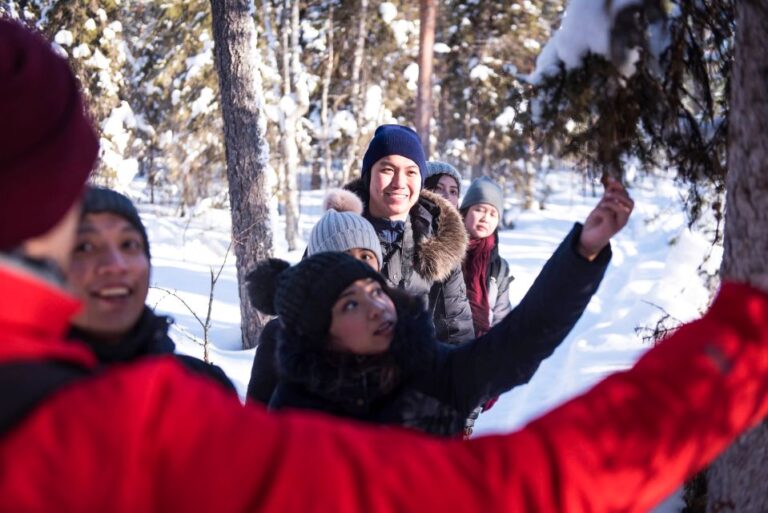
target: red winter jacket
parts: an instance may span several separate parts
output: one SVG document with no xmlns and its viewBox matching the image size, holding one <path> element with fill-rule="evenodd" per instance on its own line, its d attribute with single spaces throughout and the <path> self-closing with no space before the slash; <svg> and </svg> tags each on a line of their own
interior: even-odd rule
<svg viewBox="0 0 768 513">
<path fill-rule="evenodd" d="M 434 439 L 397 429 L 365 427 L 305 412 L 270 414 L 255 406 L 244 408 L 220 387 L 188 372 L 167 356 L 127 366 L 77 381 L 54 393 L 0 440 L 0 511 L 27 512 L 313 512 L 503 511 L 528 512 L 644 512 L 672 491 L 684 477 L 712 459 L 740 431 L 754 424 L 768 412 L 768 298 L 744 285 L 725 285 L 710 313 L 647 353 L 632 370 L 611 376 L 591 390 L 513 434 L 480 438 L 468 442 Z M 91 366 L 95 361 L 82 347 L 61 340 L 68 319 L 78 305 L 50 286 L 0 267 L 0 362 L 59 358 Z"/>
</svg>

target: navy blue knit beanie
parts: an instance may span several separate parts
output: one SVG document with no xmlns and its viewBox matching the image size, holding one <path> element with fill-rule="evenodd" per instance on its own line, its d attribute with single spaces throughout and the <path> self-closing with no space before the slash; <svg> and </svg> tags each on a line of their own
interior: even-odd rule
<svg viewBox="0 0 768 513">
<path fill-rule="evenodd" d="M 397 155 L 405 157 L 413 161 L 418 165 L 421 176 L 422 186 L 427 173 L 427 165 L 425 156 L 419 136 L 413 129 L 402 125 L 386 124 L 377 128 L 364 156 L 362 165 L 361 176 L 366 186 L 366 193 L 370 182 L 370 174 L 372 166 L 379 160 L 390 155 Z"/>
</svg>

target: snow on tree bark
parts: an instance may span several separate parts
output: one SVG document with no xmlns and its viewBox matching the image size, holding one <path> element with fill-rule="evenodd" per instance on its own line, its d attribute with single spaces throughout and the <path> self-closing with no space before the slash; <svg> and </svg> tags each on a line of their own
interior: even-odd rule
<svg viewBox="0 0 768 513">
<path fill-rule="evenodd" d="M 732 76 L 731 107 L 728 148 L 728 173 L 726 177 L 727 198 L 724 237 L 724 255 L 721 270 L 722 276 L 747 282 L 768 271 L 768 174 L 765 167 L 768 162 L 768 56 L 765 52 L 768 40 L 765 22 L 768 17 L 768 4 L 763 0 L 741 0 L 736 7 L 737 11 L 735 49 L 736 55 Z M 708 513 L 764 513 L 768 510 L 768 425 L 766 421 L 739 439 L 711 466 L 708 478 Z"/>
<path fill-rule="evenodd" d="M 230 200 L 232 215 L 232 233 L 235 251 L 241 309 L 241 326 L 244 348 L 254 347 L 267 318 L 251 306 L 245 286 L 245 275 L 254 267 L 256 262 L 269 256 L 272 250 L 272 241 L 266 176 L 267 148 L 260 112 L 261 85 L 257 62 L 255 25 L 252 16 L 252 4 L 246 0 L 211 0 L 213 33 L 215 44 L 215 54 L 219 75 Z"/>
</svg>

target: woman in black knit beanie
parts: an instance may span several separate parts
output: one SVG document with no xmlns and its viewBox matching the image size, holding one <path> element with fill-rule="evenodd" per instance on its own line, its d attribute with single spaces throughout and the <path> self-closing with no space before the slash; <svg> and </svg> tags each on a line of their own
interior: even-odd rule
<svg viewBox="0 0 768 513">
<path fill-rule="evenodd" d="M 561 343 L 583 312 L 602 278 L 612 253 L 607 245 L 593 261 L 585 260 L 574 250 L 581 228 L 577 225 L 553 254 L 518 307 L 485 335 L 459 346 L 438 342 L 430 316 L 422 301 L 388 287 L 383 277 L 369 266 L 344 253 L 317 253 L 292 266 L 278 258 L 261 261 L 248 277 L 250 299 L 257 309 L 280 318 L 277 361 L 280 378 L 269 404 L 271 409 L 296 408 L 315 410 L 374 423 L 399 425 L 438 435 L 457 436 L 463 433 L 467 416 L 479 403 L 528 381 L 542 361 Z M 555 286 L 560 291 L 555 298 L 549 293 Z"/>
</svg>

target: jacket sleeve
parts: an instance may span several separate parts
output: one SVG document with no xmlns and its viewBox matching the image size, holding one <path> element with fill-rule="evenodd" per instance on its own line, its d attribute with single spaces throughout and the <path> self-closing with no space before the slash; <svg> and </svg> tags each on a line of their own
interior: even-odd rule
<svg viewBox="0 0 768 513">
<path fill-rule="evenodd" d="M 510 275 L 508 266 L 505 262 L 501 267 L 501 272 L 497 278 L 498 286 L 498 292 L 495 304 L 493 306 L 493 320 L 492 325 L 494 326 L 500 323 L 512 310 L 509 294 L 509 287 L 514 278 Z"/>
<path fill-rule="evenodd" d="M 467 296 L 466 287 L 461 267 L 457 266 L 444 281 L 434 283 L 430 290 L 430 303 L 434 303 L 434 320 L 436 335 L 439 341 L 454 345 L 463 343 L 473 340 L 475 335 L 471 311 Z"/>
<path fill-rule="evenodd" d="M 744 285 L 725 284 L 708 315 L 703 319 L 682 327 L 673 335 L 645 354 L 631 370 L 614 374 L 601 382 L 586 394 L 573 400 L 530 425 L 526 430 L 541 440 L 550 440 L 546 444 L 548 453 L 559 455 L 562 479 L 566 483 L 559 495 L 573 504 L 593 502 L 593 511 L 624 511 L 632 513 L 650 510 L 662 496 L 669 495 L 681 481 L 709 462 L 731 442 L 737 433 L 756 424 L 768 411 L 768 305 L 764 295 Z M 602 490 L 598 498 L 588 490 Z"/>
<path fill-rule="evenodd" d="M 259 338 L 252 367 L 251 374 L 247 390 L 247 400 L 257 402 L 267 406 L 278 383 L 278 376 L 276 360 L 277 342 L 277 335 L 280 329 L 279 319 L 272 319 L 265 326 Z"/>
<path fill-rule="evenodd" d="M 573 328 L 599 286 L 611 257 L 610 245 L 604 249 L 592 263 L 580 256 L 575 249 L 581 230 L 581 224 L 576 224 L 544 266 L 520 304 L 486 334 L 471 342 L 458 347 L 440 347 L 436 354 L 431 373 L 424 373 L 418 386 L 425 392 L 451 404 L 460 411 L 467 412 L 484 401 L 529 381 L 542 361 L 552 354 Z"/>
<path fill-rule="evenodd" d="M 392 428 L 367 428 L 318 415 L 297 412 L 268 415 L 259 407 L 239 408 L 211 397 L 210 387 L 192 387 L 168 408 L 155 410 L 160 435 L 143 439 L 149 450 L 144 472 L 122 472 L 148 483 L 126 483 L 135 495 L 150 490 L 157 495 L 144 511 L 312 512 L 333 511 L 344 513 L 374 512 L 473 511 L 640 513 L 662 500 L 689 474 L 708 462 L 740 432 L 768 414 L 768 298 L 746 287 L 727 287 L 705 319 L 683 328 L 640 360 L 634 369 L 611 376 L 595 388 L 511 435 L 484 437 L 469 441 L 442 441 Z M 183 422 L 198 415 L 202 400 L 211 422 Z"/>
<path fill-rule="evenodd" d="M 194 357 L 188 355 L 176 354 L 176 358 L 185 366 L 194 371 L 210 378 L 221 385 L 230 392 L 237 394 L 237 389 L 226 374 L 223 369 L 213 364 L 207 363 Z"/>
</svg>

